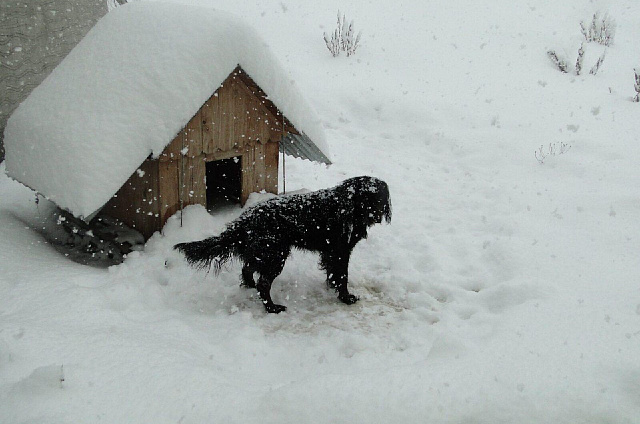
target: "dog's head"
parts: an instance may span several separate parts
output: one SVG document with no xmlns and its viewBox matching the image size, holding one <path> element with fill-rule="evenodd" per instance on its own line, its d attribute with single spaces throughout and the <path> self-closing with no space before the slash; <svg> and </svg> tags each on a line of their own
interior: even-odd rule
<svg viewBox="0 0 640 424">
<path fill-rule="evenodd" d="M 356 209 L 368 226 L 381 223 L 383 219 L 388 223 L 391 223 L 392 210 L 389 189 L 387 184 L 383 181 L 374 177 L 362 176 L 348 179 L 341 184 L 352 197 Z"/>
</svg>

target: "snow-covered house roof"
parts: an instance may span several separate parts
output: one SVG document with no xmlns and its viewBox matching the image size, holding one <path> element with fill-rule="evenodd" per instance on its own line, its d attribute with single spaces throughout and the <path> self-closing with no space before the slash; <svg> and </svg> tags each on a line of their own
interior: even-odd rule
<svg viewBox="0 0 640 424">
<path fill-rule="evenodd" d="M 232 15 L 208 8 L 151 2 L 134 2 L 118 8 L 106 15 L 71 52 L 43 83 L 34 90 L 9 119 L 5 132 L 6 173 L 79 217 L 88 217 L 101 208 L 150 154 L 156 158 L 202 105 L 239 64 L 266 93 L 269 98 L 307 140 L 312 139 L 320 154 L 329 157 L 324 132 L 317 117 L 268 47 L 254 30 Z"/>
</svg>

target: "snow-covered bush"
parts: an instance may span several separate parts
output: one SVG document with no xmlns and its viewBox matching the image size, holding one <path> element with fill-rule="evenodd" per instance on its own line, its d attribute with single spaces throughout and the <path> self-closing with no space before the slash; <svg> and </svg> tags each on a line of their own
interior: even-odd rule
<svg viewBox="0 0 640 424">
<path fill-rule="evenodd" d="M 555 50 L 550 50 L 546 53 L 550 59 L 559 70 L 563 73 L 568 73 L 568 68 L 567 59 L 564 58 L 558 55 Z M 581 75 L 583 66 L 585 51 L 584 44 L 582 44 L 578 50 L 577 57 L 574 69 L 576 75 Z M 595 75 L 599 70 L 605 58 L 606 50 L 603 50 L 602 54 L 598 58 L 594 65 L 591 68 L 589 72 L 591 75 Z"/>
<path fill-rule="evenodd" d="M 568 144 L 563 142 L 557 142 L 555 143 L 550 143 L 547 149 L 544 149 L 544 146 L 542 144 L 534 153 L 537 160 L 540 164 L 544 164 L 545 159 L 550 156 L 562 155 L 568 151 L 572 146 Z"/>
<path fill-rule="evenodd" d="M 546 53 L 550 59 L 558 69 L 563 73 L 568 73 L 568 69 L 567 60 L 557 54 L 555 50 L 550 50 Z M 584 44 L 581 45 L 578 51 L 576 62 L 574 69 L 576 75 L 581 75 L 583 66 L 585 51 Z M 598 58 L 594 65 L 591 68 L 589 72 L 591 75 L 595 75 L 599 70 L 605 58 L 606 52 L 606 48 Z"/>
<path fill-rule="evenodd" d="M 633 98 L 634 102 L 640 102 L 640 68 L 635 68 L 634 70 L 635 78 L 635 82 L 634 86 L 636 93 L 635 97 Z"/>
<path fill-rule="evenodd" d="M 616 27 L 615 21 L 606 13 L 601 17 L 600 17 L 599 13 L 595 13 L 592 18 L 591 23 L 587 25 L 583 20 L 580 24 L 581 30 L 584 37 L 587 42 L 595 42 L 605 46 L 610 46 L 614 38 Z"/>
<path fill-rule="evenodd" d="M 341 15 L 338 9 L 337 20 L 337 27 L 330 39 L 326 32 L 323 33 L 324 40 L 328 49 L 334 57 L 338 56 L 341 51 L 345 51 L 348 56 L 354 55 L 358 47 L 362 32 L 361 30 L 355 37 L 354 23 L 353 19 L 347 26 L 345 15 Z"/>
<path fill-rule="evenodd" d="M 605 48 L 598 57 L 595 63 L 588 72 L 594 76 L 599 70 L 604 60 L 606 53 L 606 48 L 612 43 L 615 32 L 615 21 L 606 14 L 601 18 L 597 12 L 593 17 L 591 24 L 587 26 L 582 20 L 580 27 L 585 40 L 581 43 L 577 53 L 574 69 L 576 75 L 582 74 L 586 50 L 588 43 L 597 43 L 605 46 Z M 548 50 L 547 55 L 557 68 L 563 73 L 568 73 L 568 60 L 554 50 Z"/>
</svg>

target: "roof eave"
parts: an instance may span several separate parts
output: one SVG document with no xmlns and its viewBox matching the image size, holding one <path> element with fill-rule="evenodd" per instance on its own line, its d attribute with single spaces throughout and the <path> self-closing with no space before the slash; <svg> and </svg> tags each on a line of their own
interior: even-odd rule
<svg viewBox="0 0 640 424">
<path fill-rule="evenodd" d="M 313 142 L 305 133 L 298 134 L 292 133 L 288 133 L 280 140 L 280 151 L 295 157 L 317 162 L 323 163 L 330 166 L 332 163 L 329 159 Z"/>
</svg>

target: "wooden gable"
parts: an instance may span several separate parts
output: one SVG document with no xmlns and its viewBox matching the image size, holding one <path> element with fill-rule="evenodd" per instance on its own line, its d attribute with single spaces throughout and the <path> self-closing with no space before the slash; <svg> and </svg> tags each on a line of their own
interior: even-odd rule
<svg viewBox="0 0 640 424">
<path fill-rule="evenodd" d="M 188 205 L 199 204 L 206 206 L 206 193 L 205 170 L 207 162 L 237 157 L 241 162 L 241 204 L 245 203 L 250 193 L 263 190 L 278 194 L 278 162 L 279 142 L 284 134 L 297 131 L 246 73 L 238 66 L 167 146 L 157 159 L 148 158 L 103 209 L 103 213 L 119 219 L 137 229 L 147 238 L 160 229 L 171 215 Z"/>
</svg>

